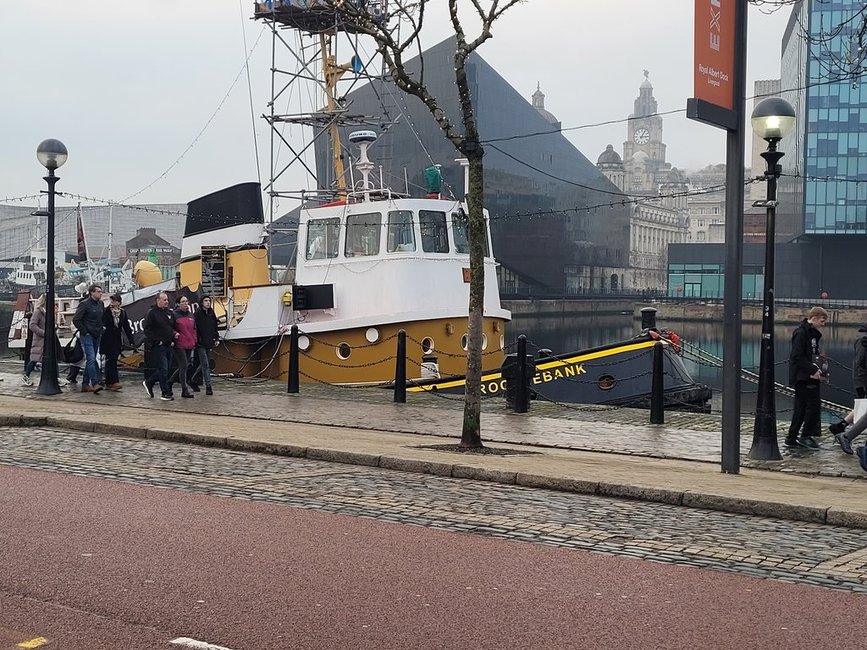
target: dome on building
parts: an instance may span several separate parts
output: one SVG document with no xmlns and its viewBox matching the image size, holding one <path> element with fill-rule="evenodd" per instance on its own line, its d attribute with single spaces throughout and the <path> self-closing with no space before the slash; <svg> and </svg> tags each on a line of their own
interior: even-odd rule
<svg viewBox="0 0 867 650">
<path fill-rule="evenodd" d="M 614 149 L 613 145 L 608 144 L 604 152 L 601 153 L 597 161 L 597 166 L 612 166 L 616 165 L 618 166 L 622 165 L 622 160 L 619 154 Z"/>
<path fill-rule="evenodd" d="M 537 81 L 537 89 L 532 96 L 532 105 L 543 118 L 550 124 L 558 128 L 559 129 L 561 125 L 560 121 L 551 113 L 545 109 L 544 103 L 545 95 L 541 92 L 539 83 Z"/>
</svg>

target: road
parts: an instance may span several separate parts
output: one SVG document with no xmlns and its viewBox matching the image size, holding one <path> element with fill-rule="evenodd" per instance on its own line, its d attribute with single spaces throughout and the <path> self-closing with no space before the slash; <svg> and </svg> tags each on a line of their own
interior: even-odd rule
<svg viewBox="0 0 867 650">
<path fill-rule="evenodd" d="M 856 624 L 867 614 L 867 545 L 863 531 L 635 502 L 169 443 L 46 429 L 5 427 L 0 436 L 0 650 L 17 647 L 138 649 L 204 647 L 171 642 L 183 638 L 234 650 L 276 648 L 733 648 L 737 647 L 854 648 L 864 646 Z"/>
</svg>

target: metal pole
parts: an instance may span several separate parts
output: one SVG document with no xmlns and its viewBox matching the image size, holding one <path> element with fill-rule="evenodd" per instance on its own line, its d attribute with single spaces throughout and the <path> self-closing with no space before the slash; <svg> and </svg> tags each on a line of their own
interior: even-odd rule
<svg viewBox="0 0 867 650">
<path fill-rule="evenodd" d="M 292 324 L 290 331 L 290 345 L 288 373 L 287 393 L 294 394 L 299 393 L 299 333 L 297 324 Z"/>
<path fill-rule="evenodd" d="M 401 329 L 398 333 L 397 342 L 396 364 L 393 401 L 396 403 L 406 403 L 406 335 L 405 331 Z"/>
<path fill-rule="evenodd" d="M 39 386 L 36 392 L 42 395 L 55 395 L 62 392 L 59 386 L 58 377 L 56 334 L 54 306 L 55 278 L 55 185 L 59 179 L 55 174 L 53 169 L 49 169 L 48 174 L 44 179 L 48 185 L 48 216 L 46 274 L 46 296 L 45 307 L 46 311 L 45 320 L 42 366 Z"/>
<path fill-rule="evenodd" d="M 526 336 L 522 334 L 518 336 L 517 345 L 517 374 L 515 392 L 515 413 L 524 413 L 528 412 L 529 408 L 527 361 L 527 345 Z"/>
<path fill-rule="evenodd" d="M 658 340 L 653 346 L 652 369 L 651 402 L 650 409 L 650 424 L 664 424 L 664 375 L 663 364 L 664 344 Z"/>
<path fill-rule="evenodd" d="M 725 237 L 726 250 L 724 276 L 723 353 L 723 390 L 721 456 L 721 470 L 725 473 L 739 473 L 740 457 L 740 443 L 742 312 L 741 277 L 743 262 L 743 246 L 744 152 L 747 36 L 747 0 L 738 0 L 736 10 L 734 48 L 735 56 L 734 107 L 737 118 L 737 128 L 727 130 L 726 160 Z"/>
<path fill-rule="evenodd" d="M 757 403 L 752 445 L 748 456 L 754 460 L 782 460 L 777 441 L 775 396 L 774 317 L 775 251 L 775 218 L 777 179 L 777 164 L 784 154 L 776 149 L 777 140 L 769 138 L 767 150 L 760 155 L 768 162 L 765 174 L 767 185 L 765 261 L 762 322 L 762 328 Z"/>
</svg>

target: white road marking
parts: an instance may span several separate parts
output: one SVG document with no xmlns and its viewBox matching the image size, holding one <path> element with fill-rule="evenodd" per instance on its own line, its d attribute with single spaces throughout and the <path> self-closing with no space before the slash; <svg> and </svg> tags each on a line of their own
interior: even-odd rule
<svg viewBox="0 0 867 650">
<path fill-rule="evenodd" d="M 181 645 L 199 650 L 231 650 L 230 648 L 224 647 L 185 637 L 180 637 L 170 641 L 171 644 Z"/>
</svg>

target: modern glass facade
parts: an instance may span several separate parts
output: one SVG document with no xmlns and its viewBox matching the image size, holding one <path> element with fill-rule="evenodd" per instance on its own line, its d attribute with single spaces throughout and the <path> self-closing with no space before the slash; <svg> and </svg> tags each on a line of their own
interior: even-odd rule
<svg viewBox="0 0 867 650">
<path fill-rule="evenodd" d="M 810 0 L 808 49 L 806 76 L 806 115 L 799 116 L 804 122 L 806 145 L 804 164 L 804 234 L 867 234 L 867 84 L 862 80 L 848 77 L 843 63 L 857 43 L 856 32 L 861 28 L 864 8 L 862 0 Z"/>
<path fill-rule="evenodd" d="M 682 264 L 674 263 L 668 265 L 668 296 L 682 298 L 724 299 L 724 263 L 688 263 Z M 742 281 L 742 298 L 746 300 L 754 300 L 761 299 L 763 293 L 764 281 L 762 266 L 746 265 L 743 270 Z"/>
</svg>

